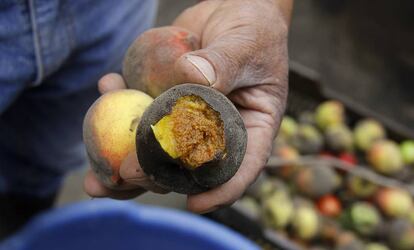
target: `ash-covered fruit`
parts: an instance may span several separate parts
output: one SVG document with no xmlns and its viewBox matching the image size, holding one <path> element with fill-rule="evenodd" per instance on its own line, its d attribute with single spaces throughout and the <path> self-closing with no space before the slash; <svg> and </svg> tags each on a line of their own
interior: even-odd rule
<svg viewBox="0 0 414 250">
<path fill-rule="evenodd" d="M 119 170 L 122 162 L 130 152 L 136 152 L 136 129 L 146 108 L 152 103 L 153 99 L 145 93 L 135 90 L 117 90 L 102 95 L 89 109 L 84 119 L 83 128 L 83 138 L 90 161 L 91 167 L 94 171 L 96 175 L 106 186 L 111 187 L 117 186 L 122 181 L 120 177 Z"/>
<path fill-rule="evenodd" d="M 316 115 L 312 112 L 308 111 L 303 111 L 305 112 L 300 113 L 298 118 L 298 122 L 301 124 L 305 124 L 316 125 L 315 116 Z"/>
<path fill-rule="evenodd" d="M 354 145 L 352 131 L 344 124 L 337 124 L 339 125 L 335 125 L 327 127 L 324 134 L 325 136 L 325 141 L 328 148 L 335 152 L 352 152 L 353 150 L 353 143 Z"/>
<path fill-rule="evenodd" d="M 297 171 L 299 167 L 299 164 L 294 162 L 294 161 L 299 159 L 300 155 L 298 151 L 294 148 L 290 146 L 286 145 L 285 146 L 281 146 L 273 149 L 273 155 L 283 160 L 288 161 L 292 161 L 289 163 L 287 163 L 279 167 L 274 170 L 276 175 L 286 180 L 288 180 L 292 178 Z"/>
<path fill-rule="evenodd" d="M 354 196 L 358 198 L 362 198 L 362 199 L 370 197 L 374 195 L 378 189 L 378 186 L 374 183 L 364 178 L 353 175 L 349 175 L 347 178 L 347 187 L 351 194 Z"/>
<path fill-rule="evenodd" d="M 402 156 L 398 146 L 395 142 L 388 140 L 382 140 L 374 143 L 367 154 L 367 159 L 371 166 L 378 172 L 384 174 L 390 175 L 395 174 L 401 171 L 404 167 Z"/>
<path fill-rule="evenodd" d="M 336 241 L 336 243 L 335 250 L 365 250 L 364 245 L 352 232 L 346 231 L 347 232 L 342 232 L 338 237 Z"/>
<path fill-rule="evenodd" d="M 301 124 L 298 128 L 297 133 L 292 137 L 291 142 L 292 144 L 300 153 L 305 154 L 315 154 L 319 152 L 322 148 L 323 146 L 323 137 L 321 133 L 314 127 L 312 125 L 306 124 Z"/>
<path fill-rule="evenodd" d="M 282 190 L 278 190 L 271 195 L 266 198 L 263 202 L 263 220 L 264 224 L 272 228 L 277 229 L 284 229 L 290 222 L 292 218 L 294 210 L 293 204 L 290 198 L 288 193 Z"/>
<path fill-rule="evenodd" d="M 314 238 L 318 235 L 320 227 L 319 217 L 316 211 L 313 207 L 306 205 L 301 205 L 295 209 L 292 220 L 292 227 L 295 235 L 301 239 L 306 240 L 310 240 Z"/>
<path fill-rule="evenodd" d="M 171 87 L 180 83 L 180 76 L 174 72 L 174 66 L 178 59 L 184 54 L 191 51 L 199 49 L 200 43 L 198 36 L 190 31 L 179 27 L 167 26 L 148 30 L 140 35 L 131 45 L 126 53 L 123 64 L 123 75 L 127 84 L 128 88 L 144 91 L 153 97 L 156 97 Z"/>
<path fill-rule="evenodd" d="M 406 217 L 409 213 L 413 206 L 413 202 L 410 194 L 406 191 L 402 189 L 392 188 L 383 188 L 379 190 L 376 196 L 376 201 L 379 207 L 383 212 L 385 214 L 391 217 L 397 218 Z"/>
<path fill-rule="evenodd" d="M 344 224 L 349 223 L 351 228 L 360 234 L 366 236 L 373 235 L 379 228 L 382 222 L 382 219 L 379 212 L 374 206 L 367 202 L 357 202 L 352 205 L 350 209 L 347 213 L 346 220 L 350 220 Z"/>
<path fill-rule="evenodd" d="M 326 217 L 322 217 L 321 225 L 320 234 L 321 239 L 328 242 L 333 242 L 337 239 L 340 234 L 342 230 L 342 228 L 337 221 L 337 220 Z"/>
<path fill-rule="evenodd" d="M 368 243 L 367 245 L 366 243 L 365 250 L 389 250 L 391 249 L 386 246 L 386 245 L 379 243 Z"/>
<path fill-rule="evenodd" d="M 314 166 L 300 169 L 297 173 L 294 179 L 295 186 L 301 193 L 311 197 L 316 198 L 333 192 L 338 186 L 339 182 L 339 178 L 333 169 L 327 166 Z"/>
<path fill-rule="evenodd" d="M 180 193 L 190 194 L 203 192 L 226 182 L 236 173 L 244 157 L 247 143 L 247 133 L 242 118 L 233 104 L 221 93 L 209 87 L 193 84 L 182 84 L 168 90 L 154 100 L 144 113 L 138 128 L 137 139 L 137 151 L 140 164 L 145 173 L 151 177 L 158 185 L 166 189 Z"/>
<path fill-rule="evenodd" d="M 410 250 L 414 249 L 414 228 L 412 224 L 406 220 L 400 219 L 392 221 L 388 228 L 389 228 L 388 237 L 389 244 L 393 250 Z"/>
<path fill-rule="evenodd" d="M 414 141 L 412 140 L 409 140 L 402 142 L 400 146 L 401 154 L 403 158 L 404 163 L 408 165 L 414 165 Z"/>
<path fill-rule="evenodd" d="M 343 104 L 337 101 L 327 101 L 322 103 L 318 106 L 316 110 L 315 117 L 316 123 L 320 129 L 324 130 L 329 127 L 332 126 L 341 124 L 345 122 L 345 110 Z"/>
<path fill-rule="evenodd" d="M 356 147 L 362 151 L 366 151 L 370 149 L 371 147 L 376 141 L 384 139 L 386 137 L 386 133 L 384 128 L 380 123 L 375 120 L 371 119 L 366 119 L 358 122 L 354 129 L 353 135 Z"/>
</svg>

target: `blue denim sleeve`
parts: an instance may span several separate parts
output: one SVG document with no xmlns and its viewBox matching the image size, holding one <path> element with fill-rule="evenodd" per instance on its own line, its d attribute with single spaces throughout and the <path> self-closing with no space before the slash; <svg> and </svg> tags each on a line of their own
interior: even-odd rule
<svg viewBox="0 0 414 250">
<path fill-rule="evenodd" d="M 0 5 L 0 192 L 24 193 L 30 195 L 45 196 L 57 191 L 63 175 L 69 170 L 86 165 L 84 149 L 81 141 L 82 135 L 82 120 L 87 109 L 98 96 L 96 85 L 99 78 L 106 73 L 120 71 L 123 56 L 130 43 L 142 32 L 151 27 L 156 13 L 157 1 L 149 0 L 102 0 L 98 1 L 88 0 L 77 1 L 59 0 L 18 1 L 12 0 L 1 0 Z"/>
</svg>

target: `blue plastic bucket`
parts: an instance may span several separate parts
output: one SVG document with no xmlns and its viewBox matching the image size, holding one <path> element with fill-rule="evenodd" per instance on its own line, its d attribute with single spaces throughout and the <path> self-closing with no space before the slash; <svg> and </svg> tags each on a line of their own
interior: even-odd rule
<svg viewBox="0 0 414 250">
<path fill-rule="evenodd" d="M 139 205 L 135 203 L 109 200 L 104 199 L 85 202 L 58 209 L 40 216 L 32 222 L 21 232 L 0 245 L 0 250 L 106 250 L 171 249 L 190 250 L 198 249 L 202 250 L 259 249 L 257 245 L 231 230 L 223 226 L 198 216 L 188 213 L 169 209 Z"/>
</svg>

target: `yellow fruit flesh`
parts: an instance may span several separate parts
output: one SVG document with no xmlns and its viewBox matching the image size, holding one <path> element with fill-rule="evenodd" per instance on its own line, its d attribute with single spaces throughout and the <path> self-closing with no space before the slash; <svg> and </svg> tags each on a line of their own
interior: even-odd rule
<svg viewBox="0 0 414 250">
<path fill-rule="evenodd" d="M 151 126 L 155 136 L 157 140 L 160 144 L 163 150 L 169 154 L 172 158 L 176 159 L 181 156 L 180 155 L 177 148 L 175 138 L 173 133 L 172 130 L 173 123 L 170 115 L 163 117 L 155 126 Z"/>
<path fill-rule="evenodd" d="M 224 129 L 223 123 L 220 118 L 220 114 L 214 110 L 201 98 L 197 96 L 190 95 L 179 98 L 172 109 L 172 112 L 161 119 L 152 127 L 155 136 L 164 151 L 171 157 L 175 159 L 179 158 L 189 169 L 194 169 L 209 161 L 213 160 L 219 153 L 223 152 L 225 148 Z"/>
</svg>

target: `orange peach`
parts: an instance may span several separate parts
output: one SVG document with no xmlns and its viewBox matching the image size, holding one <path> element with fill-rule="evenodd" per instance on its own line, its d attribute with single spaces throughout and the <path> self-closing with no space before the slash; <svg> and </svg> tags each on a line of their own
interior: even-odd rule
<svg viewBox="0 0 414 250">
<path fill-rule="evenodd" d="M 153 99 L 145 93 L 135 90 L 124 89 L 106 93 L 99 98 L 90 108 L 85 117 L 83 127 L 83 133 L 84 141 L 91 165 L 96 175 L 106 186 L 111 187 L 116 186 L 122 182 L 119 174 L 119 170 L 122 162 L 129 153 L 136 151 L 136 130 L 142 115 L 147 107 L 151 104 Z"/>
<path fill-rule="evenodd" d="M 188 52 L 199 49 L 200 46 L 199 37 L 192 32 L 182 28 L 171 26 L 167 26 L 149 30 L 138 37 L 129 48 L 125 56 L 123 64 L 123 75 L 126 81 L 128 88 L 135 89 L 143 91 L 153 97 L 156 97 L 168 89 L 180 83 L 178 77 L 174 73 L 174 64 L 182 55 Z"/>
</svg>

